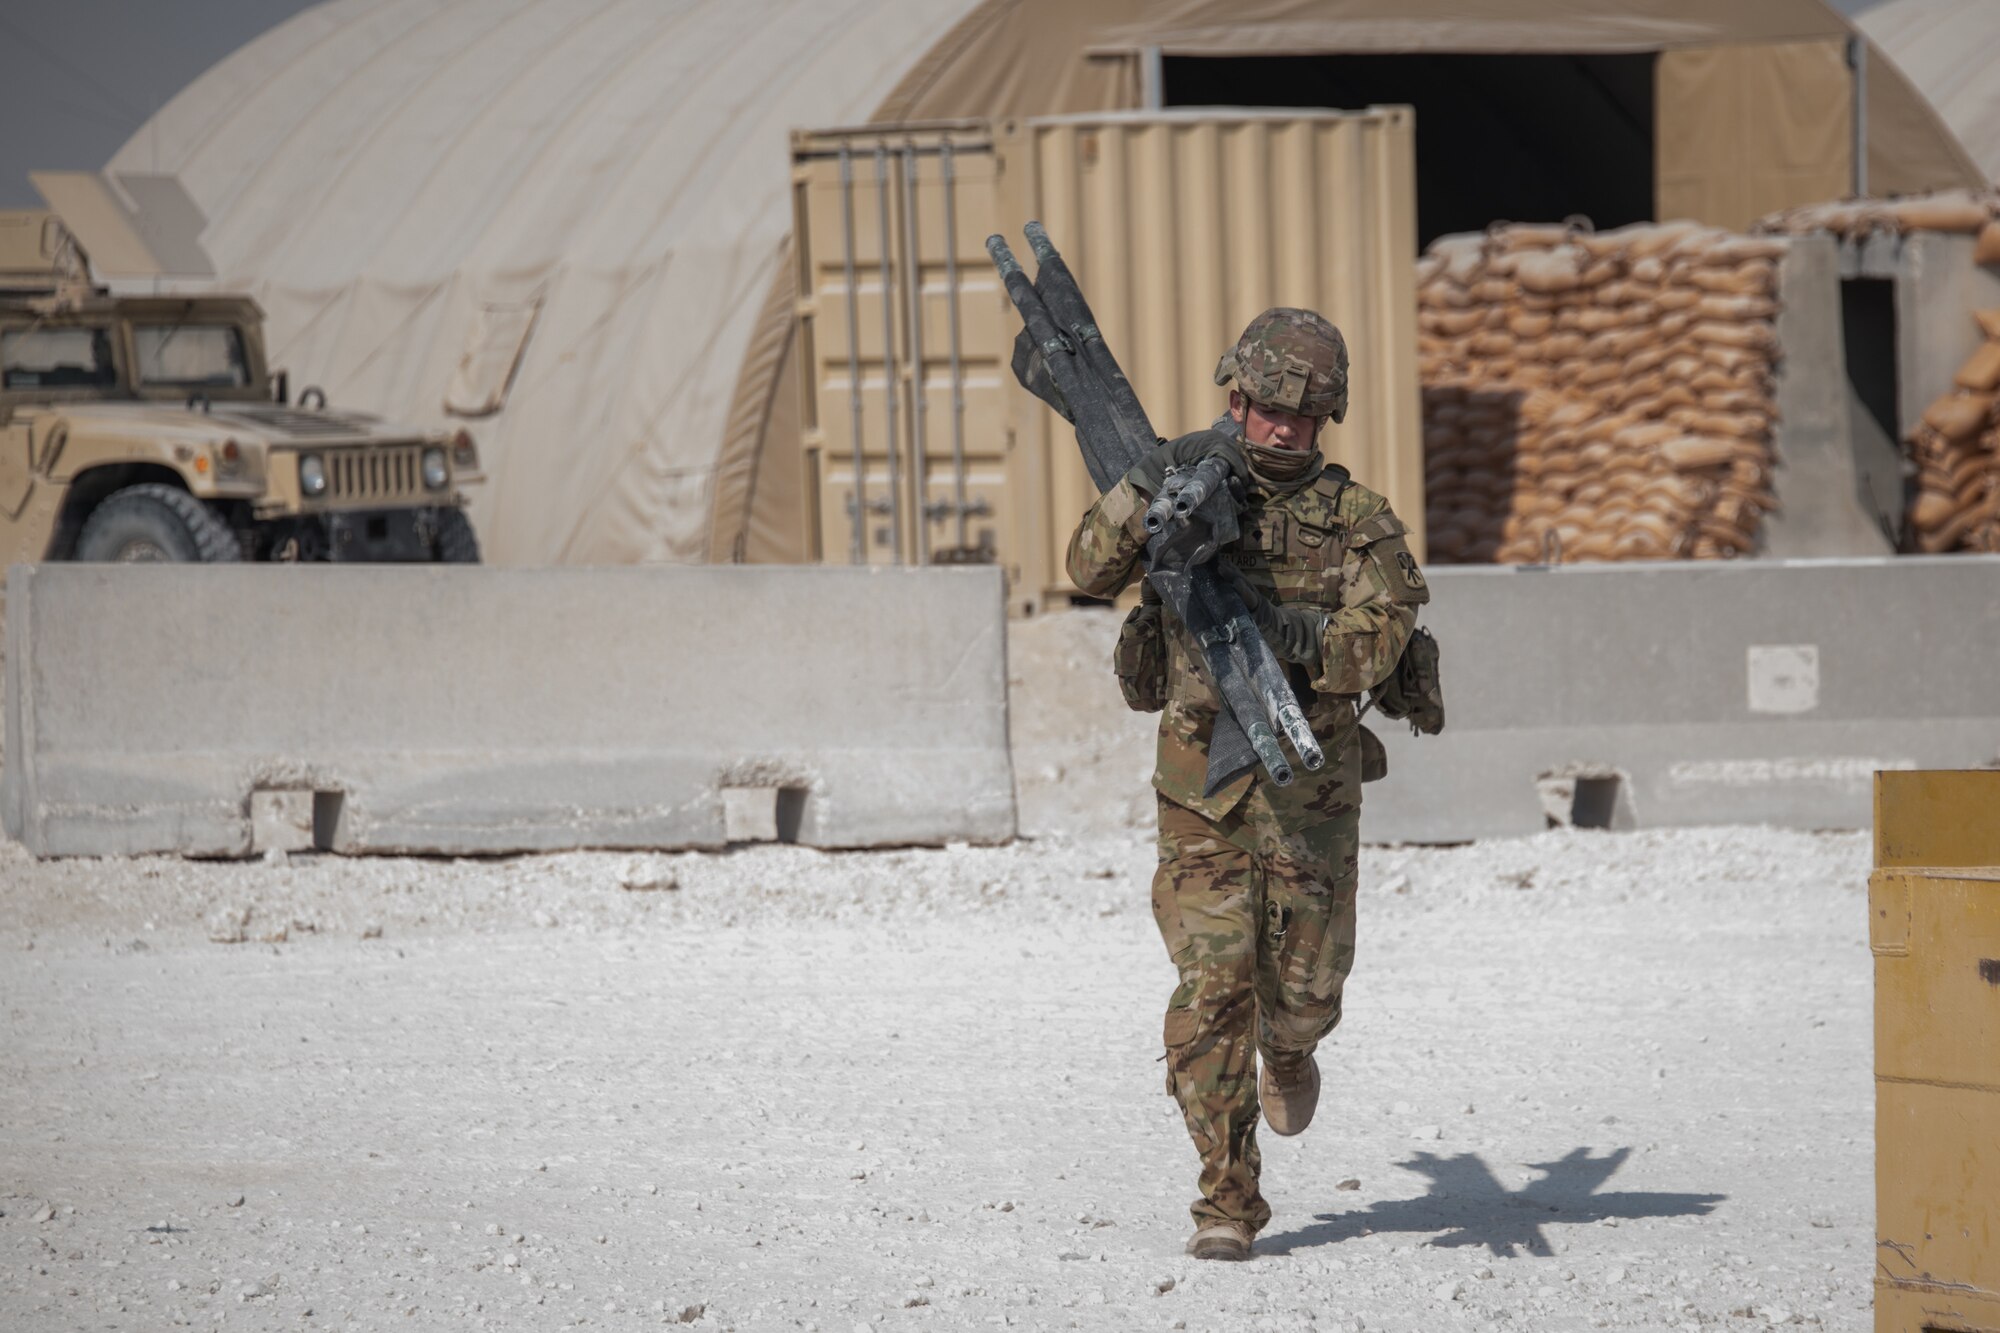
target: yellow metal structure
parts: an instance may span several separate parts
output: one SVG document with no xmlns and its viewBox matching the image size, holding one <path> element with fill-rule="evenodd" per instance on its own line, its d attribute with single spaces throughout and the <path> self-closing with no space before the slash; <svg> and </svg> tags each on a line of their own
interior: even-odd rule
<svg viewBox="0 0 2000 1333">
<path fill-rule="evenodd" d="M 939 123 L 798 134 L 793 138 L 802 423 L 812 558 L 835 562 L 997 560 L 1006 565 L 1017 613 L 1072 592 L 1063 573 L 1063 545 L 1095 493 L 1068 428 L 1014 383 L 1008 364 L 1018 323 L 982 248 L 990 232 L 1018 240 L 1022 222 L 1038 217 L 1067 257 L 1159 433 L 1170 436 L 1208 425 L 1225 404 L 1212 376 L 1218 356 L 1254 314 L 1277 303 L 1318 308 L 1342 328 L 1353 356 L 1352 407 L 1345 425 L 1327 428 L 1327 453 L 1393 502 L 1420 550 L 1424 509 L 1414 304 L 1414 124 L 1407 107 L 1340 113 L 1210 110 Z M 865 524 L 853 526 L 858 471 Z"/>
<path fill-rule="evenodd" d="M 1875 870 L 1870 881 L 1870 939 L 1876 975 L 1877 1197 L 1876 1333 L 2000 1333 L 2000 771 L 1884 772 L 1875 777 Z"/>
<path fill-rule="evenodd" d="M 838 563 L 995 562 L 1013 545 L 1003 531 L 1012 510 L 1008 497 L 1011 329 L 1002 320 L 1005 298 L 982 242 L 1000 223 L 999 168 L 985 122 L 955 122 L 880 129 L 794 134 L 793 150 L 799 383 L 809 558 Z"/>
</svg>

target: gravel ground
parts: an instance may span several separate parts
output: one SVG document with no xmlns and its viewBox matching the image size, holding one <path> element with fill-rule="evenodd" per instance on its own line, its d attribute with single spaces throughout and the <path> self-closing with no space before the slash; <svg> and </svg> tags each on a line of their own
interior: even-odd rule
<svg viewBox="0 0 2000 1333">
<path fill-rule="evenodd" d="M 1344 1025 L 1321 1054 L 1328 1087 L 1314 1128 L 1296 1140 L 1265 1136 L 1266 1186 L 1277 1214 L 1249 1265 L 1198 1265 L 1182 1256 L 1196 1164 L 1158 1065 L 1159 1017 L 1173 978 L 1146 907 L 1151 848 L 1141 776 L 1150 721 L 1119 713 L 1101 656 L 1115 616 L 1061 616 L 1016 636 L 1017 758 L 1027 839 L 1013 846 L 832 854 L 782 846 L 685 855 L 578 854 L 498 860 L 35 861 L 0 845 L 0 1000 L 7 1014 L 0 1124 L 0 1329 L 643 1327 L 856 1330 L 955 1328 L 1212 1329 L 1865 1329 L 1873 1270 L 1866 837 L 1740 829 L 1610 834 L 1564 831 L 1450 848 L 1369 847 L 1362 858 L 1361 946 Z M 1022 708 L 1079 684 L 1086 718 Z"/>
<path fill-rule="evenodd" d="M 639 1326 L 678 1321 L 737 1329 L 1052 1328 L 1749 1328 L 1788 1322 L 1863 1329 L 1871 1279 L 1869 989 L 1862 837 L 1736 830 L 1616 835 L 1566 832 L 1446 849 L 1373 848 L 1364 856 L 1362 949 L 1346 1023 L 1326 1050 L 1327 1097 L 1311 1132 L 1265 1144 L 1275 1219 L 1248 1266 L 1197 1265 L 1181 1256 L 1194 1162 L 1154 1059 L 1171 974 L 1145 907 L 1149 840 L 1135 831 L 1006 848 L 837 854 L 771 847 L 710 856 L 571 855 L 502 861 L 34 862 L 0 850 L 0 989 L 9 1029 L 0 1110 L 0 1327 L 28 1329 Z"/>
</svg>

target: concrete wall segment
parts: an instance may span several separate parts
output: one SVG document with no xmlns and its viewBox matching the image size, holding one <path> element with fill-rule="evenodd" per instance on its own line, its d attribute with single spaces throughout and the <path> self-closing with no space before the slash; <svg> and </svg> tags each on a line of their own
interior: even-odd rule
<svg viewBox="0 0 2000 1333">
<path fill-rule="evenodd" d="M 1856 426 L 1867 423 L 1847 377 L 1841 313 L 1841 260 L 1833 237 L 1816 233 L 1791 238 L 1778 272 L 1780 307 L 1775 330 L 1782 353 L 1773 392 L 1777 418 L 1773 433 L 1775 511 L 1763 516 L 1758 554 L 1778 559 L 1891 554 L 1892 547 L 1878 519 L 1878 512 L 1897 513 L 1902 501 L 1901 452 L 1895 441 Z"/>
<path fill-rule="evenodd" d="M 250 792 L 277 788 L 341 792 L 339 814 L 320 832 L 334 851 L 482 853 L 570 848 L 710 846 L 724 844 L 723 786 L 802 787 L 798 841 L 828 847 L 1012 838 L 1016 828 L 1007 732 L 1003 589 L 997 570 L 861 570 L 760 567 L 501 570 L 17 566 L 9 580 L 6 772 L 0 798 L 11 831 L 39 856 L 169 851 L 224 856 L 250 853 Z"/>
<path fill-rule="evenodd" d="M 1919 230 L 1903 234 L 1878 230 L 1859 240 L 1847 239 L 1839 244 L 1841 278 L 1877 278 L 1894 282 L 1897 344 L 1899 427 L 1905 435 L 1917 428 L 1924 410 L 1935 398 L 1953 391 L 1955 372 L 1984 339 L 1974 317 L 1977 310 L 2000 305 L 2000 276 L 1974 261 L 1975 237 L 1966 234 Z"/>
<path fill-rule="evenodd" d="M 1015 830 L 999 571 L 740 568 L 505 571 L 501 570 L 45 567 L 12 572 L 6 629 L 6 746 L 0 805 L 8 830 L 40 855 L 251 852 L 250 793 L 262 787 L 344 792 L 327 836 L 337 850 L 468 853 L 606 846 L 711 846 L 725 841 L 724 785 L 803 785 L 799 841 L 822 846 L 1008 838 Z M 1378 720 L 1392 772 L 1366 792 L 1370 841 L 1451 841 L 1540 830 L 1549 793 L 1576 776 L 1618 775 L 1615 825 L 1774 824 L 1806 828 L 1867 828 L 1875 770 L 1994 766 L 2000 746 L 2000 557 L 1948 557 L 1433 569 L 1426 619 L 1442 642 L 1449 726 L 1432 738 Z"/>
<path fill-rule="evenodd" d="M 1366 790 L 1364 828 L 1370 841 L 1446 841 L 1534 832 L 1548 823 L 1539 783 L 1575 774 L 1619 776 L 1622 822 L 1637 826 L 1767 823 L 1806 828 L 1868 828 L 1872 781 L 1877 769 L 1989 767 L 2000 761 L 2000 680 L 1987 665 L 2000 657 L 2000 557 L 1950 556 L 1499 568 L 1459 567 L 1427 570 L 1434 598 L 1423 614 L 1442 644 L 1448 727 L 1437 737 L 1413 737 L 1397 723 L 1376 723 L 1390 753 L 1390 775 Z"/>
</svg>

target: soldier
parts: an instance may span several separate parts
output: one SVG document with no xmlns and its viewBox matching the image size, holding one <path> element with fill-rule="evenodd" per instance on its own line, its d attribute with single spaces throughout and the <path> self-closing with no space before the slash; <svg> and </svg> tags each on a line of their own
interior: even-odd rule
<svg viewBox="0 0 2000 1333">
<path fill-rule="evenodd" d="M 1164 1021 L 1168 1089 L 1181 1109 L 1202 1164 L 1189 1253 L 1203 1259 L 1244 1260 L 1271 1212 L 1259 1189 L 1259 1106 L 1276 1134 L 1297 1135 L 1311 1121 L 1320 1089 L 1315 1047 L 1338 1024 L 1355 942 L 1355 900 L 1363 753 L 1357 698 L 1393 672 L 1429 593 L 1390 505 L 1322 456 L 1318 439 L 1325 422 L 1346 415 L 1348 359 L 1341 333 L 1314 311 L 1277 307 L 1256 317 L 1217 366 L 1216 383 L 1230 385 L 1227 414 L 1211 429 L 1162 445 L 1088 510 L 1069 545 L 1067 571 L 1084 593 L 1110 598 L 1134 579 L 1145 538 L 1142 516 L 1169 471 L 1220 454 L 1243 490 L 1242 537 L 1219 556 L 1275 653 L 1283 660 L 1329 762 L 1279 788 L 1257 767 L 1204 795 L 1209 736 L 1221 704 L 1194 644 L 1177 620 L 1164 625 L 1164 652 L 1120 652 L 1121 685 L 1164 698 L 1156 772 L 1159 862 L 1151 892 L 1156 921 L 1179 975 Z M 1122 678 L 1151 660 L 1166 678 L 1152 686 Z"/>
</svg>

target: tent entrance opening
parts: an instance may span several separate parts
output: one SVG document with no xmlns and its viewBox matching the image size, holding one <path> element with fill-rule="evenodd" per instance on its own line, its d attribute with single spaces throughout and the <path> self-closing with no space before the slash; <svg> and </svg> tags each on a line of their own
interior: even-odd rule
<svg viewBox="0 0 2000 1333">
<path fill-rule="evenodd" d="M 1404 103 L 1415 109 L 1418 246 L 1447 233 L 1482 230 L 1495 220 L 1558 221 L 1580 213 L 1602 230 L 1653 219 L 1655 212 L 1655 53 L 1632 54 L 1422 54 L 1255 57 L 1168 57 L 1162 61 L 1162 97 L 1168 107 L 1223 106 L 1361 108 Z"/>
</svg>

